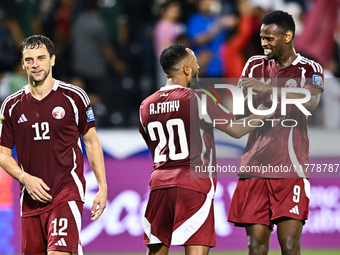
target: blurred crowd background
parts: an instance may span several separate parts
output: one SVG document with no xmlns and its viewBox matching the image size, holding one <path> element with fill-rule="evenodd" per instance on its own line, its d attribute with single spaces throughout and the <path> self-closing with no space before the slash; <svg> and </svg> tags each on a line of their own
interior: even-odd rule
<svg viewBox="0 0 340 255">
<path fill-rule="evenodd" d="M 137 127 L 139 122 L 139 106 L 142 100 L 166 83 L 165 77 L 158 63 L 158 58 L 163 49 L 175 43 L 181 43 L 195 50 L 201 69 L 200 77 L 217 77 L 238 78 L 247 59 L 252 55 L 263 54 L 260 42 L 259 32 L 262 20 L 265 14 L 272 10 L 281 9 L 292 14 L 296 23 L 295 47 L 298 53 L 321 63 L 325 70 L 325 91 L 320 106 L 314 114 L 311 122 L 312 126 L 333 129 L 340 128 L 340 93 L 339 74 L 340 20 L 338 12 L 340 4 L 339 0 L 157 0 L 0 0 L 0 101 L 27 84 L 27 76 L 21 66 L 20 45 L 25 38 L 34 34 L 42 34 L 48 36 L 54 42 L 56 50 L 56 64 L 53 68 L 53 77 L 84 88 L 90 96 L 98 125 L 102 128 L 119 127 Z"/>
</svg>

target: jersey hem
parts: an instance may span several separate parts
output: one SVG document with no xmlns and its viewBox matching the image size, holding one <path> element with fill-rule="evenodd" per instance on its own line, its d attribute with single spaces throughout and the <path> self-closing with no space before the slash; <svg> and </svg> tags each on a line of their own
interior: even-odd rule
<svg viewBox="0 0 340 255">
<path fill-rule="evenodd" d="M 71 201 L 80 202 L 82 202 L 84 205 L 84 201 L 76 199 L 74 200 L 61 201 L 52 206 L 47 208 L 48 209 L 43 210 L 38 213 L 26 213 L 22 212 L 22 216 L 21 216 L 22 218 L 36 216 L 40 215 L 52 210 L 56 207 L 63 203 L 67 203 Z"/>
<path fill-rule="evenodd" d="M 196 189 L 194 189 L 190 187 L 179 185 L 167 185 L 163 186 L 159 186 L 151 188 L 150 187 L 150 192 L 156 190 L 162 189 L 175 188 L 182 188 L 194 191 L 207 195 L 209 191 L 206 193 L 200 190 Z"/>
</svg>

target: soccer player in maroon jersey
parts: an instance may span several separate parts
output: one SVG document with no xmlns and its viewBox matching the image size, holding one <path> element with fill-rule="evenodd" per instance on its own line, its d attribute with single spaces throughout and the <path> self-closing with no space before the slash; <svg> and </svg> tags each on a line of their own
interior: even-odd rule
<svg viewBox="0 0 340 255">
<path fill-rule="evenodd" d="M 166 85 L 143 101 L 140 107 L 140 132 L 151 151 L 154 163 L 150 183 L 150 195 L 144 218 L 144 242 L 148 247 L 148 254 L 164 255 L 168 253 L 170 244 L 185 246 L 185 254 L 208 254 L 210 247 L 215 246 L 214 216 L 212 203 L 216 185 L 216 179 L 213 174 L 205 169 L 216 165 L 215 149 L 213 131 L 213 126 L 235 137 L 240 137 L 256 128 L 245 125 L 228 125 L 234 116 L 220 104 L 201 90 L 193 90 L 189 88 L 191 78 L 198 79 L 199 68 L 194 52 L 182 45 L 173 45 L 163 51 L 160 57 L 160 63 L 167 77 Z M 252 115 L 246 118 L 246 123 L 250 120 L 259 123 L 255 119 L 263 119 L 271 116 L 260 116 Z M 241 124 L 243 120 L 233 120 L 233 124 Z M 261 104 L 257 109 L 269 109 Z M 206 113 L 202 104 L 206 100 Z M 216 124 L 215 120 L 223 120 Z"/>
<path fill-rule="evenodd" d="M 239 174 L 240 178 L 234 193 L 229 210 L 228 219 L 236 225 L 245 227 L 248 240 L 249 255 L 267 254 L 269 249 L 269 241 L 273 225 L 277 224 L 277 232 L 282 254 L 300 254 L 300 242 L 303 225 L 308 216 L 308 210 L 310 191 L 309 175 L 306 168 L 309 158 L 309 142 L 307 132 L 307 127 L 310 116 L 302 112 L 297 106 L 292 104 L 286 106 L 286 115 L 281 114 L 279 109 L 273 117 L 273 121 L 253 131 L 249 135 L 247 144 L 241 158 Z M 273 11 L 264 17 L 260 33 L 264 56 L 254 56 L 249 59 L 244 68 L 241 81 L 245 89 L 251 87 L 255 93 L 253 96 L 254 106 L 262 103 L 273 95 L 276 86 L 278 100 L 282 101 L 285 97 L 289 99 L 302 99 L 307 96 L 302 92 L 309 90 L 311 96 L 310 100 L 301 105 L 310 112 L 316 109 L 319 103 L 323 89 L 323 70 L 320 64 L 306 58 L 295 52 L 293 45 L 295 26 L 292 16 L 282 11 Z M 293 88 L 290 92 L 283 96 L 284 88 Z M 293 92 L 299 88 L 299 93 Z"/>
<path fill-rule="evenodd" d="M 81 89 L 52 78 L 52 68 L 55 63 L 54 45 L 52 41 L 43 35 L 34 35 L 24 40 L 21 46 L 22 60 L 22 67 L 26 70 L 29 83 L 22 89 L 6 98 L 1 108 L 1 114 L 5 117 L 0 127 L 1 136 L 0 147 L 0 165 L 12 176 L 19 181 L 21 185 L 22 245 L 22 254 L 47 254 L 51 255 L 64 254 L 83 254 L 79 238 L 85 190 L 85 181 L 83 173 L 83 155 L 80 143 L 80 134 L 83 139 L 90 164 L 98 181 L 99 190 L 95 197 L 91 211 L 91 220 L 98 219 L 106 206 L 107 188 L 102 149 L 95 130 L 95 121 L 88 95 Z M 12 148 L 17 147 L 18 164 L 12 156 Z"/>
</svg>

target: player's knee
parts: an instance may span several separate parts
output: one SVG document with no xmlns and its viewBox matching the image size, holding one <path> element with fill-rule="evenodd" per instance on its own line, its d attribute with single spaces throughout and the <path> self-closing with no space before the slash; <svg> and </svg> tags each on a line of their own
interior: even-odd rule
<svg viewBox="0 0 340 255">
<path fill-rule="evenodd" d="M 267 255 L 269 250 L 269 245 L 268 243 L 260 242 L 262 241 L 255 239 L 251 239 L 253 240 L 248 240 L 248 246 L 249 254 L 252 255 Z"/>
<path fill-rule="evenodd" d="M 288 237 L 286 238 L 280 242 L 281 247 L 282 255 L 296 255 L 300 254 L 300 244 L 299 240 L 296 239 L 291 237 Z"/>
</svg>

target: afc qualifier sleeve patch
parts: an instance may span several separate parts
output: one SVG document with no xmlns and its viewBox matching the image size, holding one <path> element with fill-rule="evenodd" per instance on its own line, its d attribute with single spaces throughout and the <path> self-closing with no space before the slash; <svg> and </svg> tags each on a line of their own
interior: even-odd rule
<svg viewBox="0 0 340 255">
<path fill-rule="evenodd" d="M 312 83 L 315 85 L 319 85 L 317 86 L 323 87 L 323 84 L 322 77 L 319 75 L 314 74 L 312 77 Z"/>
<path fill-rule="evenodd" d="M 91 106 L 86 112 L 87 116 L 87 122 L 90 122 L 95 120 L 94 115 L 92 108 Z"/>
</svg>

